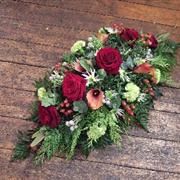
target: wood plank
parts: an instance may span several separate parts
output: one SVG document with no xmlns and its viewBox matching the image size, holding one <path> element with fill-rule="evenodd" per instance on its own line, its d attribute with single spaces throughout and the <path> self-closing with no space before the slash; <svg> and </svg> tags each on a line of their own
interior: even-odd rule
<svg viewBox="0 0 180 180">
<path fill-rule="evenodd" d="M 63 53 L 67 52 L 68 51 L 61 48 L 58 48 L 49 46 L 45 46 L 34 44 L 24 42 L 20 42 L 11 40 L 1 39 L 0 42 L 0 55 L 1 53 L 0 59 L 1 61 L 5 61 L 9 62 L 18 63 L 26 65 L 30 65 L 44 67 L 48 67 L 50 68 L 54 66 L 60 59 Z"/>
<path fill-rule="evenodd" d="M 133 129 L 132 132 L 130 130 L 130 134 L 140 136 L 158 139 L 164 139 L 172 141 L 179 141 L 180 134 L 178 122 L 180 118 L 180 109 L 179 109 L 178 114 L 170 113 L 170 111 L 175 111 L 178 108 L 176 107 L 180 108 L 180 104 L 177 104 L 175 108 L 174 107 L 175 105 L 173 104 L 168 106 L 168 109 L 165 108 L 167 107 L 162 101 L 160 111 L 156 111 L 155 110 L 150 111 L 149 122 L 149 129 L 150 133 L 147 133 L 142 130 L 138 129 Z M 30 113 L 29 107 L 34 99 L 33 92 L 29 92 L 25 91 L 15 90 L 4 88 L 0 88 L 0 102 L 1 106 L 0 111 L 0 115 L 2 116 L 2 120 L 10 118 L 17 118 L 26 119 L 29 117 Z M 155 106 L 156 110 L 160 108 L 156 106 Z M 162 111 L 168 111 L 166 112 L 160 112 Z M 158 101 L 159 103 L 160 105 L 160 101 Z M 3 126 L 4 122 L 2 125 Z"/>
<path fill-rule="evenodd" d="M 147 32 L 152 32 L 156 33 L 158 31 L 159 33 L 168 32 L 176 32 L 176 34 L 179 34 L 179 28 L 174 27 L 174 28 L 168 26 L 157 24 L 153 24 L 149 22 L 136 21 L 128 19 L 110 16 L 106 16 L 99 14 L 92 14 L 81 12 L 65 9 L 53 7 L 39 6 L 35 4 L 18 3 L 7 0 L 2 3 L 1 2 L 0 11 L 0 16 L 3 17 L 10 17 L 14 19 L 19 19 L 24 20 L 29 22 L 38 23 L 49 25 L 72 27 L 81 29 L 86 30 L 91 30 L 96 32 L 99 27 L 104 26 L 109 26 L 110 24 L 117 23 L 124 23 L 126 27 L 127 26 L 139 29 L 142 29 Z M 102 6 L 99 2 L 99 7 L 96 3 L 93 3 L 96 8 L 96 6 L 101 10 Z M 85 5 L 87 4 L 82 2 L 80 7 L 86 6 Z M 94 9 L 98 12 L 98 8 Z M 88 6 L 89 10 L 90 9 L 92 8 Z M 102 9 L 105 10 L 105 8 Z M 70 1 L 65 1 L 68 2 Z M 127 10 L 126 13 L 127 15 Z"/>
<path fill-rule="evenodd" d="M 71 28 L 67 28 L 63 26 L 61 27 L 51 26 L 40 24 L 29 23 L 25 21 L 16 20 L 12 19 L 4 18 L 0 17 L 1 24 L 0 31 L 0 38 L 6 38 L 24 42 L 40 44 L 46 45 L 53 46 L 64 49 L 69 49 L 72 44 L 77 40 L 80 39 L 87 39 L 89 35 L 91 35 L 92 34 L 88 31 Z"/>
<path fill-rule="evenodd" d="M 151 138 L 158 139 L 162 139 L 167 140 L 180 142 L 180 131 L 179 133 L 180 126 L 179 124 L 180 114 L 175 114 L 171 113 L 154 111 L 150 111 L 149 118 L 148 128 L 150 133 L 145 132 L 143 129 L 137 128 L 132 128 L 129 132 L 130 135 L 133 135 L 141 137 Z"/>
<path fill-rule="evenodd" d="M 1 66 L 0 73 L 1 80 L 0 82 L 0 86 L 5 86 L 5 87 L 21 89 L 29 91 L 33 91 L 35 89 L 33 83 L 34 85 L 35 80 L 39 80 L 38 79 L 43 77 L 47 71 L 47 68 L 43 68 L 30 66 L 24 65 L 15 64 L 7 62 L 0 62 L 0 68 Z"/>
<path fill-rule="evenodd" d="M 169 9 L 155 7 L 143 5 L 141 4 L 130 3 L 127 1 L 116 1 L 118 0 L 111 1 L 107 0 L 101 1 L 92 1 L 88 2 L 88 0 L 84 1 L 80 0 L 75 1 L 71 0 L 69 1 L 65 1 L 59 2 L 59 5 L 53 6 L 54 5 L 52 4 L 48 4 L 54 7 L 58 7 L 67 9 L 72 10 L 80 11 L 105 15 L 109 15 L 117 17 L 124 17 L 130 19 L 138 20 L 143 21 L 157 23 L 173 26 L 180 26 L 180 22 L 178 17 L 180 16 L 180 12 Z M 33 5 L 37 1 L 28 0 L 24 0 L 27 2 L 32 2 Z M 41 2 L 37 4 L 45 4 Z M 143 15 L 148 14 L 148 17 Z"/>
<path fill-rule="evenodd" d="M 32 165 L 31 159 L 29 159 L 20 163 L 14 162 L 9 162 L 11 157 L 11 150 L 7 150 L 1 149 L 0 152 L 0 159 L 1 165 L 0 171 L 2 179 L 13 179 L 15 180 L 24 179 L 24 177 L 29 180 L 37 180 L 44 179 L 42 180 L 51 179 L 55 179 L 53 180 L 59 179 L 72 180 L 70 179 L 77 180 L 85 180 L 83 179 L 90 180 L 94 179 L 103 180 L 110 180 L 108 179 L 115 180 L 121 179 L 123 180 L 127 179 L 136 180 L 141 180 L 145 179 L 152 180 L 168 179 L 177 180 L 180 178 L 179 174 L 170 173 L 166 172 L 161 172 L 149 170 L 139 169 L 126 167 L 118 166 L 111 164 L 101 164 L 103 163 L 85 161 L 75 160 L 68 162 L 60 158 L 54 158 L 50 161 L 45 163 L 42 167 L 36 167 Z"/>
<path fill-rule="evenodd" d="M 176 142 L 173 142 L 161 140 L 150 139 L 139 137 L 123 136 L 123 143 L 121 151 L 115 146 L 109 146 L 104 149 L 100 150 L 96 150 L 92 152 L 88 158 L 89 161 L 114 164 L 122 166 L 134 167 L 139 168 L 145 169 L 149 169 L 161 171 L 167 171 L 176 173 L 180 173 L 180 169 L 178 164 L 179 160 L 180 144 Z M 14 147 L 14 143 L 16 140 L 17 130 L 24 129 L 31 126 L 30 124 L 25 125 L 23 120 L 19 120 L 15 119 L 3 119 L 7 122 L 0 120 L 3 125 L 0 126 L 1 131 L 1 143 L 0 147 L 10 149 Z M 76 159 L 84 159 L 79 153 L 76 157 Z"/>
<path fill-rule="evenodd" d="M 4 62 L 0 61 L 0 65 L 1 69 L 0 70 L 0 74 L 1 78 L 2 78 L 0 82 L 0 86 L 3 86 L 11 88 L 21 89 L 29 91 L 33 91 L 34 89 L 34 82 L 45 75 L 48 69 L 44 67 L 37 67 L 19 64 L 15 64 L 7 62 Z M 179 66 L 177 66 L 177 73 L 173 75 L 176 77 L 172 78 L 178 81 L 176 82 L 179 83 L 179 78 L 178 78 L 180 75 Z"/>
<path fill-rule="evenodd" d="M 171 1 L 167 0 L 162 0 L 164 1 L 156 0 L 150 0 L 152 1 L 146 0 L 123 0 L 121 1 L 125 1 L 127 2 L 141 4 L 153 6 L 157 7 L 161 7 L 166 9 L 179 10 L 180 10 L 180 1 L 176 0 L 169 0 Z M 58 2 L 56 1 L 55 1 L 56 3 Z"/>
<path fill-rule="evenodd" d="M 136 137 L 124 137 L 123 140 L 122 150 L 119 150 L 113 146 L 108 146 L 106 149 L 98 150 L 93 151 L 88 158 L 88 160 L 93 161 L 97 161 L 103 163 L 111 163 L 124 166 L 129 166 L 133 167 L 150 169 L 163 171 L 167 171 L 176 173 L 180 173 L 180 161 L 179 157 L 180 149 L 180 144 L 175 142 L 169 142 L 161 140 L 147 139 Z"/>
</svg>

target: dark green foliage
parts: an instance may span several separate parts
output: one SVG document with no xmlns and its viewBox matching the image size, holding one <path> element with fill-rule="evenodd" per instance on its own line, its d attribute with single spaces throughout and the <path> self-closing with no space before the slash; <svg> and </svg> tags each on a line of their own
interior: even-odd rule
<svg viewBox="0 0 180 180">
<path fill-rule="evenodd" d="M 148 126 L 147 128 L 148 121 L 149 111 L 151 107 L 152 109 L 153 104 L 153 100 L 151 96 L 150 95 L 146 95 L 147 97 L 146 96 L 146 100 L 145 102 L 141 102 L 136 104 L 136 108 L 135 108 L 134 112 L 136 115 L 136 119 L 135 119 L 142 127 L 144 129 L 148 132 Z"/>
<path fill-rule="evenodd" d="M 43 87 L 47 90 L 52 88 L 50 87 L 53 87 L 53 85 L 49 80 L 49 73 L 47 73 L 44 78 L 40 79 L 39 80 L 35 82 L 35 86 L 37 90 L 38 89 L 42 87 Z"/>
<path fill-rule="evenodd" d="M 12 159 L 13 160 L 21 159 L 25 159 L 27 156 L 28 158 L 28 156 L 30 152 L 30 148 L 29 146 L 31 141 L 31 137 L 33 133 L 33 131 L 29 131 L 31 130 L 28 131 L 25 133 L 19 131 L 18 136 L 18 142 L 17 142 L 13 152 Z"/>
<path fill-rule="evenodd" d="M 60 134 L 58 130 L 59 129 L 51 129 L 49 127 L 45 133 L 45 137 L 40 148 L 37 152 L 35 159 L 35 164 L 41 164 L 43 163 L 45 159 L 50 159 L 59 148 L 61 142 L 62 136 L 61 132 Z"/>
<path fill-rule="evenodd" d="M 37 100 L 33 102 L 30 108 L 31 114 L 31 116 L 27 119 L 34 122 L 36 122 L 38 121 L 38 101 Z"/>
</svg>

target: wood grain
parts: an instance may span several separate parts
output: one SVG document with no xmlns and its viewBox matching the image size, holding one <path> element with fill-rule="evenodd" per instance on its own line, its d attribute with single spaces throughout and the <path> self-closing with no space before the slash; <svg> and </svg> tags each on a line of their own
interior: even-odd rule
<svg viewBox="0 0 180 180">
<path fill-rule="evenodd" d="M 72 10 L 80 11 L 99 14 L 98 13 L 105 15 L 109 15 L 117 17 L 123 17 L 131 19 L 145 21 L 149 22 L 156 23 L 164 24 L 172 26 L 180 26 L 180 22 L 178 17 L 180 16 L 180 12 L 178 11 L 174 11 L 170 9 L 167 9 L 149 6 L 141 4 L 133 3 L 129 3 L 128 1 L 108 0 L 104 0 L 96 1 L 98 0 L 90 1 L 86 0 L 84 1 L 80 0 L 76 0 L 76 1 L 71 0 L 69 1 L 62 1 L 56 4 L 55 6 L 57 7 L 64 8 Z M 28 0 L 24 1 L 29 2 L 36 3 L 36 1 Z M 44 4 L 42 0 L 37 4 Z M 49 1 L 49 5 L 54 5 L 54 3 L 51 4 Z"/>
<path fill-rule="evenodd" d="M 66 9 L 54 7 L 41 6 L 34 4 L 25 3 L 21 3 L 13 2 L 8 0 L 0 4 L 0 17 L 10 17 L 14 19 L 19 19 L 30 22 L 37 23 L 45 24 L 49 26 L 53 25 L 58 26 L 63 26 L 76 28 L 86 30 L 96 31 L 102 26 L 108 26 L 114 23 L 123 23 L 127 26 L 138 29 L 138 30 L 142 29 L 147 32 L 157 32 L 161 33 L 166 32 L 176 32 L 176 34 L 179 34 L 179 27 L 172 27 L 164 25 L 156 24 L 149 22 L 139 21 L 135 21 L 130 18 L 128 19 L 121 17 L 105 16 L 101 14 L 97 14 L 95 13 L 91 14 L 79 11 L 74 11 Z M 102 4 L 100 2 L 98 6 L 98 4 L 94 3 L 95 8 L 97 5 L 96 11 L 102 8 Z M 86 4 L 81 2 L 81 7 L 85 6 L 90 10 L 93 9 L 91 6 L 86 6 Z M 118 12 L 122 12 L 118 9 L 117 10 Z M 110 9 L 111 12 L 116 13 Z M 67 3 L 70 1 L 64 1 Z M 105 11 L 104 7 L 102 11 Z M 165 22 L 168 22 L 167 18 Z M 127 11 L 124 13 L 128 14 Z M 74 7 L 73 5 L 69 7 Z M 123 5 L 123 9 L 125 9 Z M 141 11 L 143 10 L 138 10 Z"/>
<path fill-rule="evenodd" d="M 155 110 L 151 110 L 150 113 L 149 120 L 149 124 L 148 126 L 150 133 L 147 133 L 140 129 L 135 129 L 135 128 L 129 133 L 132 135 L 140 136 L 150 138 L 160 139 L 164 139 L 172 141 L 179 141 L 180 133 L 178 130 L 180 128 L 178 122 L 180 118 L 180 104 L 176 104 L 176 105 L 171 103 L 171 107 L 169 104 L 168 109 L 166 105 L 166 104 L 163 99 L 160 101 L 156 101 L 160 104 L 161 102 L 161 108 L 159 111 L 159 106 L 155 106 Z M 9 89 L 5 88 L 0 88 L 0 114 L 3 118 L 0 118 L 0 122 L 2 119 L 2 128 L 4 123 L 4 119 L 12 118 L 19 119 L 17 118 L 26 119 L 30 116 L 30 106 L 32 102 L 34 99 L 34 93 L 25 91 Z M 171 113 L 169 112 L 173 112 L 177 110 L 178 109 L 177 114 Z M 171 101 L 171 99 L 167 100 L 168 97 L 165 97 L 165 100 L 170 101 Z M 175 92 L 178 94 L 179 90 Z M 8 131 L 8 127 L 7 125 L 7 129 Z M 179 103 L 180 101 L 176 102 Z"/>
<path fill-rule="evenodd" d="M 180 10 L 180 1 L 178 0 L 149 0 L 151 1 L 147 0 L 123 0 L 121 1 L 125 1 L 127 2 L 141 4 L 148 5 L 156 7 L 161 7 L 166 9 L 179 10 Z"/>
<path fill-rule="evenodd" d="M 134 167 L 139 168 L 156 170 L 173 172 L 176 173 L 180 173 L 179 164 L 178 166 L 179 161 L 180 143 L 161 140 L 150 139 L 139 137 L 123 136 L 123 143 L 121 151 L 115 146 L 108 146 L 107 148 L 100 150 L 96 150 L 92 152 L 88 158 L 89 161 L 97 162 L 114 164 L 122 166 Z M 3 130 L 0 131 L 2 139 L 1 138 L 1 143 L 0 147 L 10 149 L 14 147 L 14 143 L 16 140 L 17 131 L 21 129 L 31 128 L 33 126 L 29 123 L 25 124 L 23 120 L 13 119 L 2 118 L 5 120 L 0 122 L 4 124 L 3 126 Z M 76 159 L 82 159 L 81 155 L 77 153 Z"/>
<path fill-rule="evenodd" d="M 9 162 L 11 157 L 11 150 L 7 150 L 1 149 L 0 152 L 0 162 L 1 160 L 0 169 L 1 179 L 10 179 L 17 180 L 25 178 L 31 180 L 44 180 L 48 179 L 59 180 L 85 180 L 83 179 L 89 180 L 93 180 L 91 179 L 98 180 L 118 180 L 120 179 L 125 180 L 129 179 L 134 180 L 145 180 L 143 179 L 152 180 L 168 180 L 170 179 L 175 180 L 179 180 L 180 176 L 179 174 L 170 173 L 166 172 L 161 172 L 149 170 L 139 169 L 126 167 L 118 166 L 111 164 L 101 164 L 103 163 L 84 161 L 76 160 L 69 162 L 60 158 L 54 158 L 50 161 L 45 163 L 42 167 L 36 167 L 32 165 L 31 159 L 21 162 L 22 161 L 16 162 Z M 18 162 L 18 167 L 17 165 Z"/>
<path fill-rule="evenodd" d="M 176 142 L 169 142 L 161 140 L 156 140 L 152 139 L 152 140 L 139 137 L 124 137 L 123 139 L 123 143 L 122 147 L 124 147 L 120 150 L 119 150 L 113 146 L 110 146 L 104 149 L 100 150 L 96 150 L 92 152 L 88 158 L 88 160 L 92 161 L 96 161 L 104 163 L 111 163 L 124 166 L 128 166 L 135 167 L 158 170 L 180 173 L 180 166 L 179 162 L 180 162 L 179 156 L 180 150 L 180 144 Z"/>
</svg>

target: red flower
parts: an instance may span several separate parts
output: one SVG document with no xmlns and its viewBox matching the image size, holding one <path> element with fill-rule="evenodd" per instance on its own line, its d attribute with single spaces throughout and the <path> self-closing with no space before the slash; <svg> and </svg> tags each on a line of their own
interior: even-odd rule
<svg viewBox="0 0 180 180">
<path fill-rule="evenodd" d="M 63 94 L 68 100 L 72 102 L 73 101 L 77 101 L 82 99 L 85 93 L 86 89 L 86 80 L 84 79 L 80 76 L 70 72 L 68 72 L 65 77 L 62 83 L 62 90 Z"/>
<path fill-rule="evenodd" d="M 42 125 L 46 125 L 52 128 L 55 128 L 60 124 L 61 120 L 61 119 L 56 109 L 56 107 L 52 106 L 46 107 L 42 106 L 40 102 L 39 104 L 39 113 L 38 111 L 39 115 L 38 113 L 39 117 L 39 121 Z"/>
<path fill-rule="evenodd" d="M 157 47 L 158 43 L 158 42 L 157 40 L 153 34 L 148 33 L 146 34 L 142 34 L 141 36 L 142 38 L 142 42 L 151 48 L 154 49 Z"/>
<path fill-rule="evenodd" d="M 126 28 L 121 32 L 120 37 L 125 41 L 134 41 L 130 44 L 133 45 L 133 42 L 137 40 L 139 37 L 139 35 L 137 31 L 133 29 Z"/>
<path fill-rule="evenodd" d="M 107 73 L 115 75 L 118 74 L 119 69 L 121 64 L 122 64 L 122 58 L 120 52 L 116 49 L 105 47 L 107 48 L 103 48 L 98 51 L 96 58 L 96 62 L 99 68 L 104 69 Z"/>
<path fill-rule="evenodd" d="M 149 47 L 155 49 L 157 47 L 158 43 L 158 42 L 154 35 L 151 34 L 148 40 L 148 43 Z"/>
</svg>

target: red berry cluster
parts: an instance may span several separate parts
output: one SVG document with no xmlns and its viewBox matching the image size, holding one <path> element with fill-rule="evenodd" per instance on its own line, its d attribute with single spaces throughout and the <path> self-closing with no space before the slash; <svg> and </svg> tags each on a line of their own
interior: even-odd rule
<svg viewBox="0 0 180 180">
<path fill-rule="evenodd" d="M 64 102 L 63 101 L 60 105 L 60 112 L 64 114 L 66 116 L 72 115 L 73 111 L 71 108 L 71 105 L 69 101 L 67 100 L 69 99 L 65 99 Z"/>
<path fill-rule="evenodd" d="M 148 87 L 149 88 L 145 90 L 146 94 L 148 92 L 153 98 L 155 95 L 155 93 L 151 85 L 149 80 L 148 79 L 144 79 L 143 81 Z"/>
<path fill-rule="evenodd" d="M 124 29 L 124 27 L 122 23 L 121 24 L 117 25 L 119 24 L 114 24 L 112 25 L 113 29 L 117 29 L 120 34 Z"/>
<path fill-rule="evenodd" d="M 135 105 L 134 104 L 128 105 L 126 101 L 122 101 L 122 106 L 125 110 L 130 116 L 134 116 L 134 114 L 133 110 L 135 109 Z"/>
</svg>

